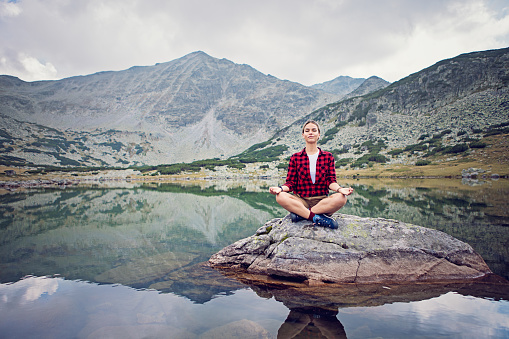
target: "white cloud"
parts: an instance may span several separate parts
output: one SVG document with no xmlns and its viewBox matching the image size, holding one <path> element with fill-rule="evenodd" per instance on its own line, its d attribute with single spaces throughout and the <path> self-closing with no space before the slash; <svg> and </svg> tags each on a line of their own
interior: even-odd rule
<svg viewBox="0 0 509 339">
<path fill-rule="evenodd" d="M 19 61 L 23 66 L 27 74 L 26 76 L 30 78 L 29 80 L 44 79 L 56 79 L 57 72 L 55 68 L 51 63 L 47 62 L 43 64 L 38 60 L 36 58 L 25 55 L 21 53 L 19 57 Z"/>
<path fill-rule="evenodd" d="M 46 80 L 57 79 L 57 70 L 51 63 L 47 62 L 43 64 L 34 57 L 32 57 L 20 52 L 16 55 L 5 55 L 0 58 L 0 73 L 14 75 L 27 81 L 32 81 L 44 79 Z"/>
<path fill-rule="evenodd" d="M 25 292 L 24 297 L 24 301 L 30 302 L 39 299 L 43 294 L 52 295 L 58 290 L 59 283 L 58 285 L 58 279 L 51 279 L 43 277 L 35 277 L 33 278 L 28 278 L 23 281 L 27 281 L 28 285 Z"/>
<path fill-rule="evenodd" d="M 0 18 L 5 17 L 15 17 L 21 14 L 22 11 L 18 4 L 11 2 L 1 2 L 0 5 Z"/>
<path fill-rule="evenodd" d="M 421 1 L 397 0 L 387 1 L 363 0 L 321 1 L 287 0 L 274 1 L 198 0 L 179 1 L 147 0 L 96 0 L 82 1 L 60 0 L 21 0 L 16 3 L 0 0 L 0 60 L 12 60 L 0 63 L 0 73 L 15 75 L 25 80 L 58 78 L 109 70 L 121 70 L 136 65 L 147 65 L 173 60 L 200 49 L 217 58 L 226 58 L 237 63 L 246 63 L 265 73 L 308 85 L 329 80 L 340 75 L 363 77 L 377 75 L 391 82 L 446 58 L 477 50 L 500 48 L 509 46 L 509 14 L 506 2 L 495 0 L 435 0 Z M 18 61 L 20 52 L 27 56 L 25 62 Z M 17 67 L 8 66 L 18 60 Z"/>
<path fill-rule="evenodd" d="M 53 295 L 59 290 L 59 282 L 63 280 L 59 278 L 35 277 L 27 277 L 18 281 L 11 285 L 9 284 L 0 284 L 0 295 L 3 303 L 18 302 L 21 304 L 32 302 L 39 299 L 44 295 Z"/>
</svg>

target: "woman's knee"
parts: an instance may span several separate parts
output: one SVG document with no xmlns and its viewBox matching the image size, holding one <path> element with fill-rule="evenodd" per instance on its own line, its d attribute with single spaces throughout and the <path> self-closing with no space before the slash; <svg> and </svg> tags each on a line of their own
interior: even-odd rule
<svg viewBox="0 0 509 339">
<path fill-rule="evenodd" d="M 340 193 L 336 193 L 338 194 L 333 194 L 332 196 L 335 200 L 336 203 L 339 208 L 343 207 L 346 203 L 347 202 L 347 198 L 344 194 Z"/>
<path fill-rule="evenodd" d="M 276 202 L 280 204 L 280 205 L 285 203 L 284 202 L 288 200 L 289 196 L 289 194 L 285 192 L 282 192 L 276 195 Z"/>
</svg>

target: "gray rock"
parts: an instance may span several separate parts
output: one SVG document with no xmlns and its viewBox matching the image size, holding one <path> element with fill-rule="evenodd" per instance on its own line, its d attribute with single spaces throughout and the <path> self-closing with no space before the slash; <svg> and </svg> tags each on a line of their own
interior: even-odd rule
<svg viewBox="0 0 509 339">
<path fill-rule="evenodd" d="M 474 251 L 471 246 L 443 232 L 394 220 L 379 218 L 363 218 L 351 215 L 334 214 L 340 229 L 334 230 L 317 226 L 308 221 L 292 222 L 289 217 L 269 221 L 252 236 L 238 241 L 224 248 L 208 260 L 211 267 L 281 278 L 288 281 L 304 281 L 311 285 L 319 285 L 325 283 L 367 283 L 420 281 L 427 282 L 435 282 L 447 280 L 467 280 L 483 277 L 491 272 L 481 256 Z"/>
</svg>

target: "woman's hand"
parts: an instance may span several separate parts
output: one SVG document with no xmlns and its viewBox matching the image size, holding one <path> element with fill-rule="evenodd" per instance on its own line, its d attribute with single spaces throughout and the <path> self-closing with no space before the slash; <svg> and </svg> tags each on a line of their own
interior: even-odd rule
<svg viewBox="0 0 509 339">
<path fill-rule="evenodd" d="M 347 196 L 353 193 L 353 188 L 349 187 L 342 187 L 338 189 L 337 192 L 340 193 L 345 194 L 343 195 Z"/>
<path fill-rule="evenodd" d="M 280 187 L 270 187 L 269 190 L 270 193 L 274 195 L 276 195 L 282 192 L 282 188 Z"/>
</svg>

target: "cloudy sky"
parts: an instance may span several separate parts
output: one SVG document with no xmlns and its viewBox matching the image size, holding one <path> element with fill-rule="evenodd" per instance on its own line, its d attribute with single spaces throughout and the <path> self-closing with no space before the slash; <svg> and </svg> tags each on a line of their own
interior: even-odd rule
<svg viewBox="0 0 509 339">
<path fill-rule="evenodd" d="M 122 70 L 137 65 L 147 65 L 174 60 L 194 51 L 201 50 L 216 58 L 225 58 L 237 63 L 250 65 L 263 73 L 308 85 L 330 80 L 340 75 L 365 78 L 376 75 L 392 82 L 444 59 L 468 52 L 509 47 L 509 1 L 503 0 L 156 0 L 0 0 L 0 74 L 14 75 L 26 81 L 56 79 L 111 70 Z"/>
</svg>

